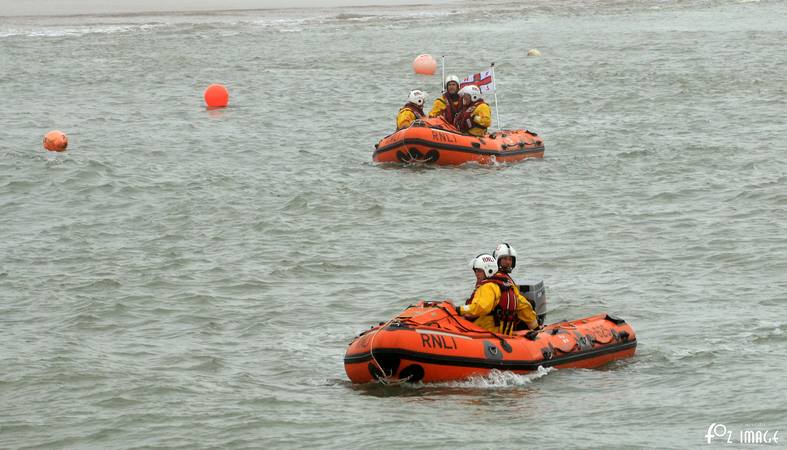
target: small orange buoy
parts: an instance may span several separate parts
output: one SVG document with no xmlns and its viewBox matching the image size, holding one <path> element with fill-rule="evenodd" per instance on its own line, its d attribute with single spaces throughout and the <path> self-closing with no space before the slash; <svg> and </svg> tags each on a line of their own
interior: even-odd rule
<svg viewBox="0 0 787 450">
<path fill-rule="evenodd" d="M 68 145 L 68 139 L 66 134 L 61 131 L 57 130 L 49 131 L 44 137 L 43 142 L 43 146 L 47 151 L 61 152 L 65 151 Z"/>
<path fill-rule="evenodd" d="M 416 74 L 427 75 L 434 75 L 437 67 L 437 62 L 431 55 L 427 54 L 422 54 L 417 56 L 413 62 L 413 68 Z"/>
<path fill-rule="evenodd" d="M 204 93 L 204 99 L 208 108 L 219 108 L 226 107 L 228 103 L 229 95 L 228 91 L 225 86 L 218 84 L 212 84 L 207 87 Z"/>
</svg>

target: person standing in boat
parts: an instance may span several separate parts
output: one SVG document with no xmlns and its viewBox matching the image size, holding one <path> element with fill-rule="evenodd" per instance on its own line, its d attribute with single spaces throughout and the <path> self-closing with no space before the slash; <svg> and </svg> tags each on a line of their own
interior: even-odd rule
<svg viewBox="0 0 787 450">
<path fill-rule="evenodd" d="M 435 99 L 431 110 L 428 116 L 431 118 L 436 118 L 442 116 L 449 124 L 453 124 L 456 115 L 462 107 L 462 100 L 458 93 L 460 79 L 455 75 L 449 75 L 445 81 L 445 91 L 442 96 Z"/>
<path fill-rule="evenodd" d="M 462 100 L 463 108 L 456 115 L 453 124 L 463 133 L 479 137 L 483 137 L 492 122 L 491 108 L 483 99 L 479 87 L 474 85 L 467 85 L 461 89 L 458 93 Z"/>
<path fill-rule="evenodd" d="M 466 319 L 473 321 L 476 325 L 489 331 L 505 334 L 511 334 L 521 320 L 530 329 L 539 328 L 536 314 L 528 300 L 522 296 L 517 285 L 513 281 L 508 274 L 499 270 L 495 257 L 488 254 L 481 254 L 471 262 L 471 266 L 476 276 L 476 286 L 470 299 L 463 305 L 457 308 L 457 312 Z"/>
<path fill-rule="evenodd" d="M 412 90 L 408 97 L 408 101 L 399 111 L 396 119 L 397 131 L 409 127 L 415 120 L 424 118 L 423 106 L 426 98 L 426 93 L 420 90 Z"/>
</svg>

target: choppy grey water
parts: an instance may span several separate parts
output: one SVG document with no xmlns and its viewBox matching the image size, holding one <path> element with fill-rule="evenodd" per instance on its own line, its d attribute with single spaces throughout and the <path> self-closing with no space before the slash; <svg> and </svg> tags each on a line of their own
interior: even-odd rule
<svg viewBox="0 0 787 450">
<path fill-rule="evenodd" d="M 700 447 L 710 424 L 787 431 L 784 372 L 787 368 L 787 165 L 785 155 L 787 5 L 780 1 L 544 2 L 444 6 L 0 19 L 0 448 L 267 448 L 319 446 L 335 448 Z M 341 363 L 347 343 L 360 331 L 420 299 L 465 298 L 473 283 L 467 260 L 501 241 L 511 242 L 521 254 L 515 278 L 544 277 L 552 321 L 611 311 L 629 320 L 639 334 L 638 355 L 602 370 L 554 370 L 527 376 L 504 375 L 436 386 L 351 386 Z M 441 169 L 382 168 L 371 163 L 372 144 L 393 129 L 395 113 L 410 88 L 425 88 L 433 99 L 440 81 L 411 75 L 410 60 L 420 52 L 449 55 L 448 70 L 464 76 L 496 60 L 502 125 L 539 131 L 547 145 L 546 159 L 508 166 Z M 232 106 L 218 113 L 204 110 L 200 93 L 211 81 L 228 85 Z M 67 154 L 54 156 L 39 148 L 42 134 L 57 127 L 72 138 Z M 543 58 L 525 58 L 529 48 L 541 49 Z"/>
</svg>

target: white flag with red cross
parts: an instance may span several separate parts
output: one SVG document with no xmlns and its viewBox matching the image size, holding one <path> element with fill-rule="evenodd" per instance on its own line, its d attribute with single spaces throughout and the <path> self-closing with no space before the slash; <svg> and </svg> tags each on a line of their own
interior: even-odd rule
<svg viewBox="0 0 787 450">
<path fill-rule="evenodd" d="M 495 92 L 495 84 L 492 69 L 474 74 L 463 79 L 460 83 L 460 88 L 470 85 L 474 85 L 478 86 L 482 93 Z"/>
</svg>

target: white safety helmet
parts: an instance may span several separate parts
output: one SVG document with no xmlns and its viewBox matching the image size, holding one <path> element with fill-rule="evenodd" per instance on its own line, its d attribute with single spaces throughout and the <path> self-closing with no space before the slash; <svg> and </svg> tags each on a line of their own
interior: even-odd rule
<svg viewBox="0 0 787 450">
<path fill-rule="evenodd" d="M 426 98 L 426 92 L 419 90 L 414 90 L 410 92 L 408 98 L 408 102 L 415 104 L 419 106 L 423 106 L 425 102 Z"/>
<path fill-rule="evenodd" d="M 481 98 L 481 92 L 478 86 L 474 85 L 467 85 L 461 89 L 458 93 L 461 97 L 462 96 L 468 95 L 473 103 Z"/>
<path fill-rule="evenodd" d="M 498 266 L 494 256 L 487 254 L 481 254 L 472 260 L 470 266 L 474 271 L 478 269 L 483 270 L 485 277 L 488 278 L 494 275 L 498 270 Z"/>
<path fill-rule="evenodd" d="M 457 84 L 457 88 L 460 84 L 460 80 L 458 76 L 454 75 L 448 75 L 445 80 L 444 86 L 447 90 L 447 86 L 449 82 L 454 82 Z"/>
<path fill-rule="evenodd" d="M 515 250 L 507 243 L 500 243 L 496 248 L 493 253 L 493 257 L 498 265 L 500 257 L 509 256 L 512 258 L 512 262 L 511 269 L 513 270 L 516 266 L 516 260 L 517 254 Z"/>
</svg>

